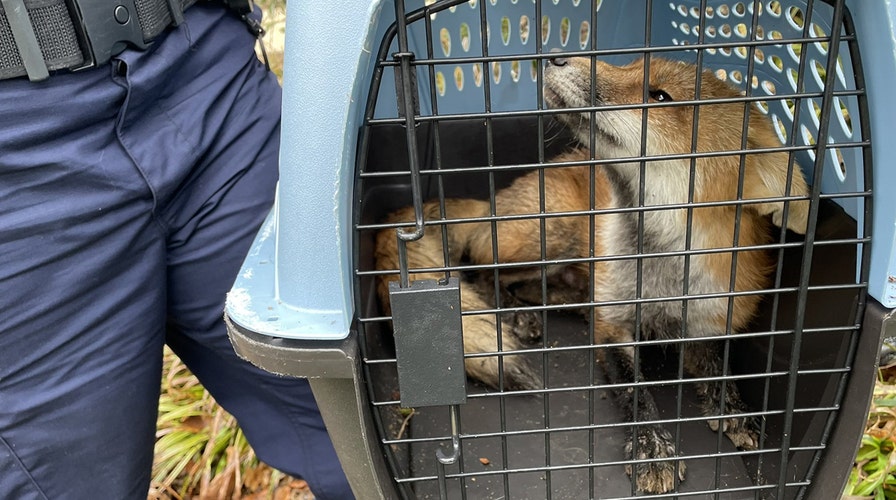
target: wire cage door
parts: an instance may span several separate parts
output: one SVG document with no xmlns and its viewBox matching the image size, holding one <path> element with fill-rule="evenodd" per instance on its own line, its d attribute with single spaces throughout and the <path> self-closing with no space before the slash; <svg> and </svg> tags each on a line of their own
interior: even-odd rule
<svg viewBox="0 0 896 500">
<path fill-rule="evenodd" d="M 686 1 L 487 0 L 406 2 L 394 1 L 395 20 L 379 46 L 359 145 L 355 216 L 357 326 L 373 413 L 394 480 L 407 498 L 799 498 L 811 488 L 819 462 L 832 453 L 828 445 L 858 344 L 877 341 L 862 333 L 870 245 L 871 145 L 861 61 L 846 1 Z"/>
</svg>

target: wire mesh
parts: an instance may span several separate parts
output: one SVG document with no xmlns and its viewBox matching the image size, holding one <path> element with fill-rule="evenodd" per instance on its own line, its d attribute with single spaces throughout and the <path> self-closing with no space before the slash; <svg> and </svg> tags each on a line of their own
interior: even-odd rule
<svg viewBox="0 0 896 500">
<path fill-rule="evenodd" d="M 356 192 L 356 301 L 365 375 L 373 411 L 394 478 L 408 498 L 799 498 L 811 483 L 816 464 L 823 456 L 861 333 L 870 243 L 871 149 L 860 57 L 853 27 L 843 1 L 732 1 L 428 0 L 423 4 L 396 2 L 398 18 L 380 46 L 362 131 Z M 378 289 L 404 274 L 411 280 L 460 277 L 468 380 L 466 405 L 401 408 L 388 300 Z M 777 187 L 755 195 L 756 169 L 765 157 L 782 166 Z M 587 90 L 585 100 L 557 102 L 558 79 Z M 390 256 L 402 248 L 395 236 L 422 227 L 426 236 L 408 243 L 400 264 Z M 707 227 L 723 227 L 725 244 L 706 244 Z M 767 123 L 774 142 L 753 139 L 758 122 Z M 471 349 L 467 342 L 488 337 L 487 346 Z M 456 461 L 439 461 L 455 443 Z M 719 287 L 706 287 L 705 275 L 718 276 Z M 572 66 L 580 67 L 575 76 L 556 76 Z M 728 196 L 706 194 L 724 185 Z"/>
</svg>

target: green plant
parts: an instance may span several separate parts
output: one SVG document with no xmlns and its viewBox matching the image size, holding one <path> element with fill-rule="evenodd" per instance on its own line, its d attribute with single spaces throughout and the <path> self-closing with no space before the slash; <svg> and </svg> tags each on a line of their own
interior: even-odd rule
<svg viewBox="0 0 896 500">
<path fill-rule="evenodd" d="M 865 432 L 843 495 L 844 499 L 855 500 L 859 499 L 896 500 L 896 436 L 896 369 L 892 366 L 882 368 L 875 387 Z"/>
<path fill-rule="evenodd" d="M 166 349 L 164 363 L 151 488 L 148 496 L 150 500 L 162 500 L 195 498 L 206 499 L 241 498 L 250 499 L 314 499 L 305 482 L 285 475 L 260 462 L 233 417 L 220 407 L 187 368 L 170 350 Z"/>
</svg>

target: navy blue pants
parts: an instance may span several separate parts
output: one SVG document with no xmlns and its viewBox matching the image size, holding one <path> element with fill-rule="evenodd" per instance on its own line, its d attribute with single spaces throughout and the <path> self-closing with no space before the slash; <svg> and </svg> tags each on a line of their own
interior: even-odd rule
<svg viewBox="0 0 896 500">
<path fill-rule="evenodd" d="M 78 73 L 60 73 L 39 84 L 20 79 L 0 81 L 0 494 L 3 498 L 146 499 L 151 471 L 163 344 L 168 343 L 226 409 L 235 415 L 260 458 L 280 470 L 306 479 L 319 499 L 345 499 L 352 497 L 306 381 L 270 375 L 235 357 L 222 321 L 224 299 L 260 224 L 270 208 L 276 182 L 279 135 L 280 90 L 275 78 L 258 63 L 253 52 L 254 40 L 244 24 L 220 7 L 199 5 L 187 10 L 185 24 L 158 39 L 148 51 L 125 51 L 110 65 Z"/>
</svg>

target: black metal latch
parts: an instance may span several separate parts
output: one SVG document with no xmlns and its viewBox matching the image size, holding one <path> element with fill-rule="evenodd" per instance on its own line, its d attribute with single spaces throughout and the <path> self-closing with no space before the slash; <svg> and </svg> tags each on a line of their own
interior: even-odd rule
<svg viewBox="0 0 896 500">
<path fill-rule="evenodd" d="M 397 282 L 389 283 L 401 401 L 402 406 L 411 407 L 461 404 L 466 401 L 459 281 L 453 277 L 443 281 L 427 280 L 414 281 L 404 288 Z"/>
</svg>

